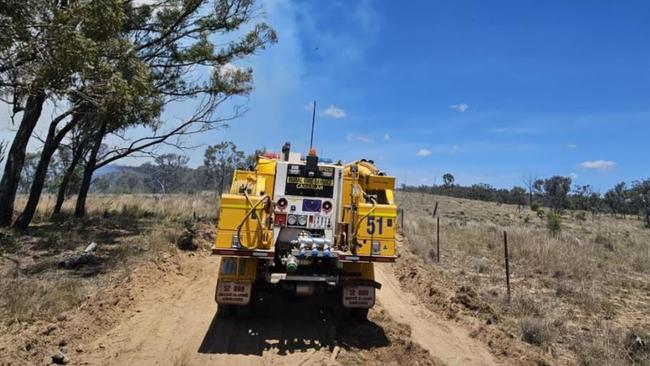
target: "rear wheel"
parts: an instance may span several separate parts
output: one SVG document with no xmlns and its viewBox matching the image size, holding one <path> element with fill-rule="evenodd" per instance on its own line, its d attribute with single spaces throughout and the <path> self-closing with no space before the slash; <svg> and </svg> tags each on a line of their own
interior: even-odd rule
<svg viewBox="0 0 650 366">
<path fill-rule="evenodd" d="M 365 308 L 352 308 L 354 309 L 350 309 L 350 314 L 352 318 L 358 321 L 366 321 L 368 316 L 369 309 Z"/>
<path fill-rule="evenodd" d="M 217 315 L 218 318 L 226 318 L 231 316 L 234 315 L 235 307 L 234 305 L 226 304 L 218 304 Z"/>
</svg>

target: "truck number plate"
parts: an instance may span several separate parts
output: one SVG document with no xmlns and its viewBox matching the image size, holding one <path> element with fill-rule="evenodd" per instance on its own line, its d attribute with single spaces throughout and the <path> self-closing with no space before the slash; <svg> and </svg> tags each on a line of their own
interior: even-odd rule
<svg viewBox="0 0 650 366">
<path fill-rule="evenodd" d="M 216 299 L 218 303 L 222 304 L 226 304 L 245 305 L 249 303 L 251 294 L 251 289 L 252 285 L 249 283 L 223 282 L 219 282 L 217 289 Z"/>
<path fill-rule="evenodd" d="M 347 286 L 343 288 L 343 306 L 351 308 L 369 308 L 374 306 L 375 301 L 375 291 L 374 287 L 370 286 Z"/>
</svg>

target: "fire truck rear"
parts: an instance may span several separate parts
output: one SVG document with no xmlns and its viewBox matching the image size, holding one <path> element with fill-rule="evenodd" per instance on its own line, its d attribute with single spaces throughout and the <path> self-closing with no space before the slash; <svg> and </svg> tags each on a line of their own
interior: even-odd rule
<svg viewBox="0 0 650 366">
<path fill-rule="evenodd" d="M 248 313 L 255 304 L 260 293 L 272 292 L 292 295 L 333 297 L 340 310 L 358 318 L 366 318 L 368 309 L 375 304 L 375 290 L 382 286 L 374 280 L 374 262 L 393 262 L 397 259 L 395 237 L 397 222 L 397 208 L 394 202 L 395 178 L 380 171 L 371 160 L 361 160 L 345 164 L 340 162 L 320 161 L 314 149 L 305 157 L 291 151 L 288 143 L 283 146 L 281 154 L 269 153 L 259 156 L 255 167 L 249 170 L 235 170 L 231 190 L 221 196 L 218 229 L 213 253 L 222 257 L 215 298 L 219 306 L 219 316 L 227 316 L 237 312 Z"/>
</svg>

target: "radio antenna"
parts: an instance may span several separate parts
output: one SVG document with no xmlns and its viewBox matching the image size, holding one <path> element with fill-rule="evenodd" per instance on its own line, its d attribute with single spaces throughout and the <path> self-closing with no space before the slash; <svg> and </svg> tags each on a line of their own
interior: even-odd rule
<svg viewBox="0 0 650 366">
<path fill-rule="evenodd" d="M 313 145 L 314 130 L 315 124 L 316 105 L 316 101 L 314 99 L 313 103 L 312 120 L 311 129 L 310 146 L 310 150 L 312 149 Z"/>
</svg>

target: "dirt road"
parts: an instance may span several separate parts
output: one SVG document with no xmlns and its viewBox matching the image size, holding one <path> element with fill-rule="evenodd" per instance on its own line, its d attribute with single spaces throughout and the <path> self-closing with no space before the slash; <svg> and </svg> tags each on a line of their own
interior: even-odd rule
<svg viewBox="0 0 650 366">
<path fill-rule="evenodd" d="M 429 364 L 468 365 L 489 365 L 494 363 L 487 350 L 468 336 L 466 330 L 429 312 L 410 294 L 403 292 L 388 265 L 378 265 L 378 279 L 384 286 L 378 293 L 378 306 L 371 313 L 371 323 L 348 325 L 331 320 L 321 307 L 309 300 L 287 301 L 272 305 L 274 309 L 261 317 L 217 319 L 213 294 L 218 270 L 216 258 L 207 256 L 189 257 L 182 275 L 170 274 L 153 288 L 144 289 L 143 297 L 132 314 L 88 346 L 88 350 L 74 360 L 76 364 L 126 365 L 317 365 L 332 363 L 332 353 L 345 348 L 337 362 L 345 364 L 347 359 L 355 362 L 374 363 L 387 355 L 403 352 L 411 357 L 426 357 L 426 351 L 419 355 L 412 350 L 411 342 L 418 344 L 431 354 Z M 413 333 L 393 331 L 402 326 L 394 322 L 409 325 Z M 355 359 L 354 350 L 365 352 Z M 381 314 L 388 314 L 389 319 L 383 319 Z M 404 351 L 391 348 L 404 347 Z"/>
<path fill-rule="evenodd" d="M 460 327 L 455 323 L 444 319 L 428 310 L 415 296 L 402 290 L 390 267 L 381 265 L 376 267 L 376 275 L 378 282 L 382 283 L 382 288 L 378 293 L 379 302 L 393 320 L 407 325 L 411 328 L 413 341 L 419 344 L 432 355 L 448 365 L 495 365 L 493 358 L 483 345 L 468 336 L 467 329 Z"/>
</svg>

